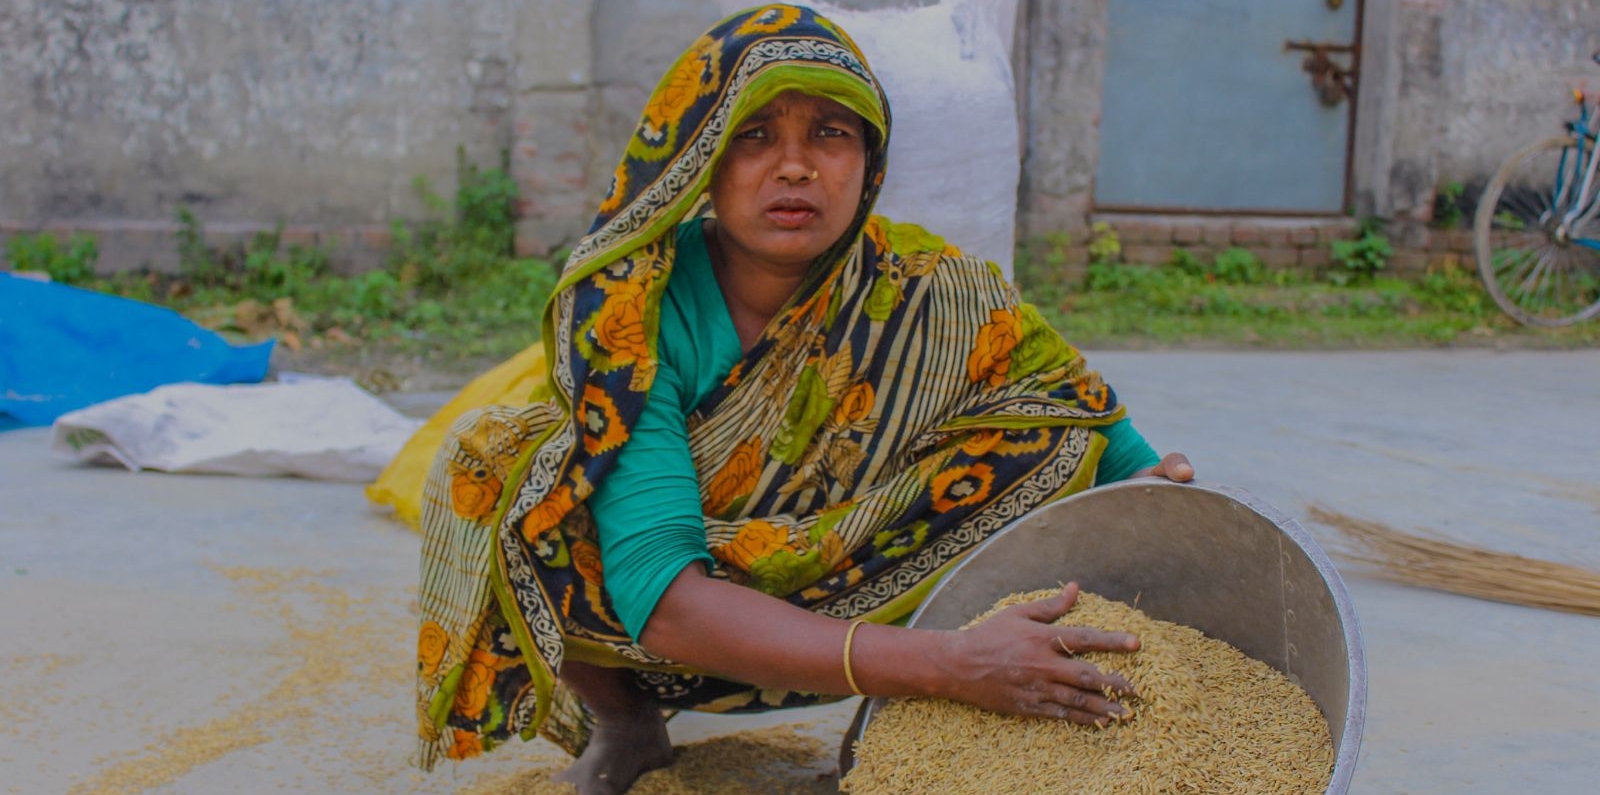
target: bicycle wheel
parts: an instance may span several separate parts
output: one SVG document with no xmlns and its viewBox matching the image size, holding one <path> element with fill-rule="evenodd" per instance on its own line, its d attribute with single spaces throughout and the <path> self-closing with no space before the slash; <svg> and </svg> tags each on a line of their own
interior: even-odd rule
<svg viewBox="0 0 1600 795">
<path fill-rule="evenodd" d="M 1531 145 L 1508 158 L 1482 193 L 1474 220 L 1474 245 L 1479 272 L 1492 298 L 1506 313 L 1526 325 L 1563 326 L 1600 314 L 1600 220 L 1593 218 L 1565 223 L 1565 217 L 1577 201 L 1587 157 L 1580 163 L 1573 136 L 1559 136 Z M 1595 201 L 1592 186 L 1587 200 Z M 1557 194 L 1558 180 L 1565 188 Z"/>
</svg>

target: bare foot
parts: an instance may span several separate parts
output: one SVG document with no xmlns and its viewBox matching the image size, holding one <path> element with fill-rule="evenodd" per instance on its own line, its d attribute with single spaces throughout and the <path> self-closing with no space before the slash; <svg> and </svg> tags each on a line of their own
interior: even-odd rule
<svg viewBox="0 0 1600 795">
<path fill-rule="evenodd" d="M 553 777 L 553 781 L 573 784 L 581 795 L 620 795 L 628 790 L 639 777 L 648 771 L 667 766 L 673 762 L 673 753 L 664 722 L 659 711 L 652 704 L 634 720 L 623 722 L 603 722 L 596 726 L 585 750 L 569 768 Z"/>
</svg>

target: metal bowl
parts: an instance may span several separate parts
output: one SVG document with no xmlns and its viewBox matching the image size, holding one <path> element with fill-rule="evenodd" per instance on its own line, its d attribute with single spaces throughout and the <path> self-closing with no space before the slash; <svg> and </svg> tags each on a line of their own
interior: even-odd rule
<svg viewBox="0 0 1600 795">
<path fill-rule="evenodd" d="M 976 548 L 939 583 L 909 621 L 909 626 L 932 629 L 958 629 L 1008 594 L 1058 587 L 1069 580 L 1104 597 L 1137 604 L 1151 617 L 1197 628 L 1280 670 L 1310 695 L 1328 721 L 1335 748 L 1335 763 L 1327 794 L 1346 795 L 1356 765 L 1367 689 L 1364 653 L 1351 600 L 1337 571 L 1311 535 L 1293 519 L 1239 489 L 1203 483 L 1179 484 L 1157 479 L 1142 479 L 1096 488 L 1040 508 L 1016 520 Z M 883 702 L 868 698 L 847 736 L 840 762 L 844 772 L 853 764 L 852 748 Z"/>
</svg>

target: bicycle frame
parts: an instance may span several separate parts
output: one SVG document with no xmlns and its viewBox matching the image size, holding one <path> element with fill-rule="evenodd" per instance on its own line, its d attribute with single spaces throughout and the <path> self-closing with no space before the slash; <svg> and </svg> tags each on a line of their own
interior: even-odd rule
<svg viewBox="0 0 1600 795">
<path fill-rule="evenodd" d="M 1566 198 L 1566 193 L 1581 171 L 1583 179 L 1570 209 L 1562 218 L 1562 229 L 1567 230 L 1594 220 L 1600 213 L 1600 191 L 1595 190 L 1595 176 L 1600 163 L 1600 129 L 1591 129 L 1590 124 L 1600 112 L 1592 113 L 1582 93 L 1578 92 L 1579 119 L 1566 125 L 1575 138 L 1576 158 L 1570 179 L 1568 178 L 1567 159 L 1571 149 L 1563 151 L 1556 178 L 1554 207 L 1560 207 Z M 1600 252 L 1600 241 L 1586 238 L 1571 238 L 1572 242 Z M 1600 65 L 1600 53 L 1595 53 L 1594 60 Z M 1600 101 L 1595 106 L 1600 110 Z"/>
</svg>

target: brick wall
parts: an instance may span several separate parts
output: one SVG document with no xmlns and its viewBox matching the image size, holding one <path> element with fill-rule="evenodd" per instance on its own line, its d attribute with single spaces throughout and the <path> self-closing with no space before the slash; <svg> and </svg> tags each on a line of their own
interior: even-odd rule
<svg viewBox="0 0 1600 795">
<path fill-rule="evenodd" d="M 1250 217 L 1103 215 L 1092 218 L 1114 229 L 1122 246 L 1123 262 L 1158 266 L 1169 261 L 1175 249 L 1186 249 L 1204 261 L 1229 248 L 1240 247 L 1254 252 L 1270 268 L 1316 270 L 1330 265 L 1330 243 L 1355 237 L 1356 221 L 1348 218 L 1316 219 L 1285 219 Z M 149 268 L 169 272 L 176 268 L 178 225 L 170 222 L 55 222 L 38 227 L 0 220 L 0 252 L 11 235 L 48 231 L 63 240 L 80 231 L 98 238 L 100 273 Z M 338 273 L 355 273 L 383 266 L 391 243 L 390 227 L 377 225 L 287 226 L 283 229 L 282 245 L 322 246 L 328 250 Z M 1460 266 L 1473 267 L 1473 248 L 1470 229 L 1436 230 L 1417 224 L 1395 224 L 1385 231 L 1395 251 L 1388 269 L 1397 276 L 1417 276 L 1431 267 Z M 214 223 L 205 225 L 206 241 L 216 247 L 240 246 L 258 232 L 272 230 L 268 224 Z M 1075 234 L 1066 251 L 1066 266 L 1076 269 L 1087 265 L 1089 234 Z M 524 255 L 545 252 L 523 251 Z"/>
<path fill-rule="evenodd" d="M 1097 214 L 1092 221 L 1109 225 L 1116 233 L 1122 247 L 1122 260 L 1129 263 L 1159 265 L 1169 261 L 1175 249 L 1185 249 L 1205 261 L 1232 247 L 1253 251 L 1269 268 L 1317 270 L 1330 265 L 1330 246 L 1334 241 L 1353 239 L 1357 233 L 1357 221 L 1349 218 L 1307 219 L 1207 216 L 1174 216 Z M 1384 230 L 1395 251 L 1388 268 L 1399 276 L 1419 275 L 1431 267 L 1473 264 L 1473 248 L 1470 230 L 1435 230 L 1416 224 L 1403 224 Z M 1087 264 L 1089 236 L 1080 234 L 1069 242 L 1066 264 L 1077 267 Z"/>
</svg>

